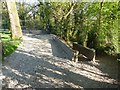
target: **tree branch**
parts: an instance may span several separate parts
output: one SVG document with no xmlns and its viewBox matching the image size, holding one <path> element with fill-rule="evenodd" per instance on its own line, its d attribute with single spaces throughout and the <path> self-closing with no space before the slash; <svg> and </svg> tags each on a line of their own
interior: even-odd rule
<svg viewBox="0 0 120 90">
<path fill-rule="evenodd" d="M 72 12 L 75 5 L 75 3 L 74 3 L 69 11 L 64 17 L 65 20 L 71 12 Z"/>
</svg>

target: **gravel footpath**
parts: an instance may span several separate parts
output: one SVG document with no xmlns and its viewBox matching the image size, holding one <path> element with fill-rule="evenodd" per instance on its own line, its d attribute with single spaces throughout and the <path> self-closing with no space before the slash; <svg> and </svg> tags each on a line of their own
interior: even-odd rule
<svg viewBox="0 0 120 90">
<path fill-rule="evenodd" d="M 18 48 L 11 56 L 7 57 L 4 63 L 3 64 L 3 70 L 2 68 L 3 76 L 3 88 L 117 88 L 117 75 L 118 69 L 117 62 L 114 61 L 116 60 L 109 60 L 109 62 L 108 63 L 108 59 L 102 60 L 101 61 L 99 57 L 95 62 L 82 61 L 78 63 L 75 63 L 67 59 L 65 59 L 65 54 L 63 50 L 58 46 L 54 40 L 54 39 L 53 35 L 47 34 L 39 34 L 41 35 L 35 34 L 29 34 L 25 33 L 23 37 L 23 41 Z"/>
</svg>

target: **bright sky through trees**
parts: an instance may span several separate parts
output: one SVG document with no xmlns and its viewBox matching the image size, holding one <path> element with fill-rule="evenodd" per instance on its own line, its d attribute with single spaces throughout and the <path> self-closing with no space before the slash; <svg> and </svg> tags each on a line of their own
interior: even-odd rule
<svg viewBox="0 0 120 90">
<path fill-rule="evenodd" d="M 93 0 L 15 0 L 18 2 L 22 2 L 23 1 L 27 3 L 32 3 L 30 4 L 35 3 L 39 2 L 37 1 L 46 2 L 74 2 L 72 1 L 77 2 L 92 2 Z M 120 0 L 94 0 L 95 3 L 96 2 L 118 2 Z"/>
<path fill-rule="evenodd" d="M 37 0 L 16 0 L 16 2 L 24 2 L 32 4 L 33 3 L 37 3 L 39 1 Z"/>
</svg>

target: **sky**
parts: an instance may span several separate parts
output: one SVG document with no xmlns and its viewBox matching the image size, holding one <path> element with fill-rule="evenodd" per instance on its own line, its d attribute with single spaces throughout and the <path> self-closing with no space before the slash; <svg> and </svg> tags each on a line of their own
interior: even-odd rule
<svg viewBox="0 0 120 90">
<path fill-rule="evenodd" d="M 73 1 L 82 2 L 91 2 L 92 0 L 42 0 L 40 1 L 45 1 L 45 2 L 49 1 L 56 2 L 69 2 Z M 36 0 L 17 0 L 15 1 L 20 2 L 25 1 L 26 3 L 30 3 L 30 4 L 39 2 Z M 96 2 L 102 2 L 100 1 L 109 2 L 118 2 L 120 0 L 94 0 Z"/>
<path fill-rule="evenodd" d="M 23 1 L 27 3 L 31 3 L 30 4 L 38 2 L 37 0 L 16 0 L 16 2 L 23 2 Z"/>
</svg>

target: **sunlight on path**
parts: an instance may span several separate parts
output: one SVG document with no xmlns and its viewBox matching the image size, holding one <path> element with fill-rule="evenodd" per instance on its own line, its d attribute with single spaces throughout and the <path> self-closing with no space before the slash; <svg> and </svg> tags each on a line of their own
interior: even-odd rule
<svg viewBox="0 0 120 90">
<path fill-rule="evenodd" d="M 48 88 L 55 87 L 59 88 L 63 87 L 65 88 L 69 87 L 74 88 L 115 88 L 117 87 L 116 83 L 117 85 L 117 67 L 114 67 L 113 65 L 113 71 L 109 72 L 106 70 L 109 70 L 109 66 L 107 66 L 104 64 L 101 65 L 100 62 L 96 61 L 97 62 L 85 62 L 75 63 L 67 59 L 67 54 L 65 53 L 64 52 L 53 39 L 55 39 L 53 35 L 45 34 L 36 35 L 32 34 L 24 34 L 23 41 L 19 47 L 11 56 L 7 58 L 3 64 L 3 74 L 5 77 L 3 80 L 3 84 L 6 89 L 6 87 L 11 88 L 24 88 L 28 87 L 37 88 Z M 54 51 L 54 55 L 53 53 Z"/>
</svg>

